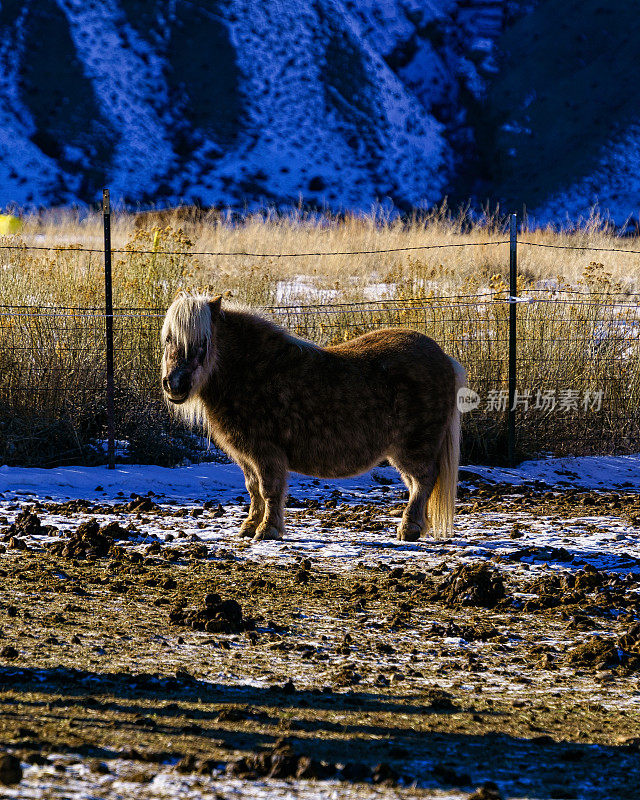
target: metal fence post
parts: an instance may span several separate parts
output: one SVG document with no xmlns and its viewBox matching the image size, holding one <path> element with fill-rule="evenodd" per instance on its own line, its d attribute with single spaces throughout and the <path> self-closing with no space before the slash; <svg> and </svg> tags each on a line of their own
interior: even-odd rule
<svg viewBox="0 0 640 800">
<path fill-rule="evenodd" d="M 517 214 L 513 213 L 510 217 L 510 272 L 509 329 L 508 362 L 508 398 L 507 421 L 507 459 L 509 466 L 515 466 L 515 411 L 514 405 L 516 390 L 516 359 L 517 337 L 516 325 L 517 319 Z"/>
<path fill-rule="evenodd" d="M 113 317 L 112 294 L 112 276 L 111 253 L 110 198 L 109 189 L 103 189 L 104 257 L 106 342 L 107 416 L 108 452 L 108 469 L 115 469 L 114 401 L 114 371 L 113 348 Z"/>
</svg>

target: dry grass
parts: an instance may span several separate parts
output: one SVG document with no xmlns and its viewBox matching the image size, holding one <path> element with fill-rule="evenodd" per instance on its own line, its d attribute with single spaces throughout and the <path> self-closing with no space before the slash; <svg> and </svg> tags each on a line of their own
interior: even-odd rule
<svg viewBox="0 0 640 800">
<path fill-rule="evenodd" d="M 183 278 L 187 285 L 236 292 L 242 300 L 265 302 L 309 299 L 301 283 L 336 292 L 349 301 L 367 296 L 367 288 L 374 284 L 387 284 L 389 297 L 400 291 L 411 294 L 420 289 L 442 294 L 487 288 L 493 275 L 507 276 L 508 266 L 507 245 L 480 246 L 480 242 L 507 240 L 507 220 L 495 214 L 479 225 L 472 225 L 464 215 L 452 216 L 445 206 L 430 214 L 404 221 L 379 214 L 340 217 L 312 216 L 297 211 L 286 215 L 258 214 L 238 220 L 212 212 L 194 216 L 178 208 L 172 213 L 161 212 L 159 230 L 171 232 L 157 239 L 155 247 L 203 252 L 279 254 L 283 257 L 263 258 L 251 256 L 199 256 L 186 263 Z M 521 245 L 519 249 L 519 272 L 531 284 L 543 286 L 556 282 L 577 286 L 584 282 L 584 270 L 592 262 L 602 263 L 612 282 L 625 291 L 640 291 L 640 253 L 640 239 L 618 237 L 607 223 L 595 215 L 571 232 L 558 232 L 548 228 L 522 231 L 519 238 L 533 243 L 585 249 L 561 250 Z M 21 239 L 26 245 L 46 245 L 102 247 L 102 219 L 95 213 L 81 220 L 70 214 L 50 213 L 26 219 Z M 137 228 L 135 214 L 115 214 L 112 223 L 112 242 L 115 249 L 153 249 L 153 215 L 145 219 L 146 229 Z M 444 245 L 474 245 L 449 248 L 337 256 L 333 255 L 284 256 L 302 253 L 335 253 Z M 96 273 L 96 292 L 101 292 L 101 255 L 90 257 Z M 122 271 L 131 270 L 131 257 L 119 258 Z M 612 248 L 623 252 L 599 253 L 588 248 Z M 61 264 L 56 270 L 69 274 L 69 264 Z M 183 239 L 179 244 L 172 237 L 180 229 Z M 118 269 L 113 272 L 117 283 Z"/>
<path fill-rule="evenodd" d="M 508 324 L 507 285 L 508 249 L 505 244 L 482 245 L 507 239 L 505 221 L 495 216 L 482 227 L 440 211 L 408 223 L 379 216 L 335 218 L 263 215 L 237 221 L 212 213 L 199 219 L 181 210 L 141 220 L 132 215 L 114 215 L 112 237 L 114 253 L 114 306 L 162 312 L 180 288 L 225 292 L 250 305 L 282 307 L 274 312 L 290 329 L 324 344 L 339 342 L 379 325 L 407 325 L 428 332 L 469 369 L 471 384 L 486 398 L 490 390 L 506 388 Z M 104 295 L 101 216 L 94 214 L 84 219 L 52 213 L 25 219 L 22 234 L 2 240 L 16 249 L 0 249 L 0 296 L 6 305 L 28 307 L 0 318 L 0 461 L 26 460 L 7 430 L 33 430 L 34 421 L 64 420 L 66 454 L 77 444 L 78 458 L 86 458 L 87 442 L 100 435 L 104 425 L 104 343 L 101 317 L 55 317 L 38 315 L 38 308 L 67 307 L 102 308 Z M 609 405 L 608 417 L 582 415 L 579 426 L 571 416 L 522 415 L 520 452 L 632 449 L 638 428 L 629 422 L 640 402 L 640 363 L 637 307 L 627 293 L 640 288 L 640 254 L 523 246 L 519 248 L 519 291 L 544 301 L 519 307 L 518 389 L 534 392 L 540 388 L 604 391 Z M 159 317 L 134 315 L 115 319 L 120 434 L 134 440 L 137 459 L 144 459 L 146 443 L 136 433 L 148 431 L 149 459 L 173 459 L 176 445 L 158 396 Z M 527 231 L 520 238 L 537 244 L 640 250 L 637 239 L 620 239 L 595 217 L 575 232 Z M 471 457 L 495 459 L 503 449 L 503 414 L 494 412 L 466 416 L 467 443 Z M 355 255 L 277 257 L 190 255 L 207 251 L 285 254 L 384 250 L 442 244 L 474 246 Z M 373 300 L 386 300 L 377 310 L 348 311 L 332 304 Z M 587 293 L 586 298 L 558 304 L 558 289 L 566 302 L 571 288 Z M 290 309 L 293 304 L 321 303 L 312 315 Z"/>
</svg>

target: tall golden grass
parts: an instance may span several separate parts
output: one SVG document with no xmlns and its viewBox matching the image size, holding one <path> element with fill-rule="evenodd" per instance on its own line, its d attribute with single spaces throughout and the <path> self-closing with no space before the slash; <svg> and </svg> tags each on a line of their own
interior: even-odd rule
<svg viewBox="0 0 640 800">
<path fill-rule="evenodd" d="M 508 327 L 506 221 L 495 215 L 479 226 L 441 210 L 406 221 L 381 216 L 314 217 L 297 211 L 287 215 L 263 214 L 236 220 L 212 212 L 197 219 L 181 210 L 155 216 L 114 215 L 112 232 L 114 307 L 136 310 L 115 319 L 115 335 L 120 437 L 129 439 L 136 459 L 171 460 L 180 452 L 162 406 L 157 385 L 159 315 L 180 288 L 231 294 L 236 301 L 267 308 L 290 329 L 324 344 L 336 343 L 380 325 L 405 325 L 428 332 L 468 368 L 472 384 L 486 401 L 489 392 L 506 388 Z M 0 317 L 0 461 L 38 463 L 102 457 L 89 446 L 104 427 L 104 375 L 102 218 L 97 213 L 83 219 L 68 213 L 52 212 L 24 219 L 20 236 L 0 237 L 0 295 L 6 308 Z M 519 291 L 537 302 L 518 305 L 518 389 L 533 392 L 539 389 L 605 391 L 602 413 L 519 412 L 520 453 L 628 450 L 638 445 L 636 410 L 640 403 L 640 321 L 632 293 L 640 288 L 640 241 L 621 237 L 595 216 L 575 231 L 524 230 L 519 239 L 547 247 L 519 246 Z M 504 413 L 481 410 L 465 416 L 467 457 L 496 460 L 504 450 Z M 67 307 L 97 308 L 98 316 L 64 316 Z M 312 313 L 292 306 L 318 304 Z M 368 307 L 344 307 L 345 303 L 369 303 Z M 244 253 L 248 255 L 203 255 L 199 253 Z"/>
<path fill-rule="evenodd" d="M 377 213 L 336 217 L 311 215 L 296 211 L 283 215 L 264 213 L 237 220 L 211 211 L 194 222 L 178 208 L 171 214 L 162 213 L 157 247 L 202 252 L 273 254 L 279 257 L 229 256 L 202 256 L 181 263 L 185 285 L 214 287 L 217 292 L 236 291 L 243 300 L 308 300 L 308 286 L 337 292 L 347 300 L 365 296 L 372 284 L 387 284 L 392 294 L 398 287 L 409 294 L 418 288 L 444 293 L 486 288 L 492 276 L 508 274 L 508 252 L 505 245 L 481 246 L 481 242 L 507 240 L 507 220 L 499 215 L 487 216 L 482 224 L 470 224 L 465 214 L 454 215 L 444 206 L 431 213 L 403 220 Z M 531 284 L 546 285 L 550 282 L 580 285 L 589 262 L 601 262 L 612 283 L 627 291 L 640 291 L 640 254 L 640 238 L 620 238 L 606 221 L 594 214 L 573 231 L 559 232 L 551 228 L 523 230 L 519 239 L 539 245 L 552 245 L 579 249 L 562 250 L 522 244 L 519 248 L 519 273 Z M 57 245 L 63 248 L 102 247 L 102 217 L 96 213 L 81 219 L 69 213 L 53 212 L 25 218 L 21 238 L 25 245 Z M 113 214 L 112 237 L 114 249 L 154 249 L 153 215 L 146 216 L 147 229 L 136 227 L 136 214 Z M 96 296 L 101 297 L 101 255 L 80 258 L 77 254 L 60 265 L 57 271 L 72 279 L 71 260 L 75 258 L 86 267 L 90 260 Z M 145 264 L 132 264 L 133 256 L 119 257 L 121 270 L 143 276 Z M 375 253 L 360 252 L 431 246 L 435 248 Z M 604 253 L 589 248 L 611 248 L 619 252 Z M 325 253 L 329 255 L 294 256 L 289 254 Z M 330 255 L 358 251 L 356 255 Z M 114 277 L 117 283 L 120 274 L 115 268 Z"/>
</svg>

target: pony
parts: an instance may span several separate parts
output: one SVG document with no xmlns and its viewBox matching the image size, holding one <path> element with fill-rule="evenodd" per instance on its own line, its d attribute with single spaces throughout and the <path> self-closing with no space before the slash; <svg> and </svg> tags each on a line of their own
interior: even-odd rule
<svg viewBox="0 0 640 800">
<path fill-rule="evenodd" d="M 240 535 L 254 540 L 281 539 L 284 531 L 284 504 L 289 470 L 329 480 L 364 473 L 385 460 L 397 468 L 409 491 L 409 499 L 398 526 L 398 539 L 416 542 L 428 529 L 427 516 L 432 536 L 447 537 L 452 532 L 460 446 L 460 412 L 457 406 L 457 391 L 466 385 L 466 370 L 427 336 L 409 329 L 379 329 L 337 345 L 323 347 L 293 335 L 261 314 L 222 302 L 222 297 L 180 293 L 169 307 L 162 328 L 162 390 L 170 408 L 191 426 L 198 426 L 242 468 L 250 500 L 249 512 L 240 529 Z"/>
</svg>

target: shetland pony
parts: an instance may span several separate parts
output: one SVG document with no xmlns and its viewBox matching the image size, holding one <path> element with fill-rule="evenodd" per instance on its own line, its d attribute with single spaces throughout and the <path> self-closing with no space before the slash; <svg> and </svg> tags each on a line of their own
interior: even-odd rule
<svg viewBox="0 0 640 800">
<path fill-rule="evenodd" d="M 451 536 L 456 492 L 460 435 L 460 413 L 457 407 L 457 391 L 466 384 L 466 371 L 431 339 L 413 330 L 387 329 L 370 332 L 345 343 L 324 348 L 290 334 L 265 317 L 245 309 L 222 306 L 222 298 L 182 293 L 169 307 L 163 326 L 162 388 L 169 406 L 191 425 L 199 425 L 242 468 L 250 498 L 249 514 L 240 527 L 240 535 L 258 540 L 282 538 L 288 470 L 323 478 L 341 478 L 365 472 L 386 459 L 397 468 L 409 490 L 409 499 L 398 527 L 398 539 L 415 542 L 427 529 L 427 512 L 432 536 Z"/>
</svg>

